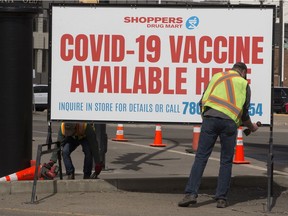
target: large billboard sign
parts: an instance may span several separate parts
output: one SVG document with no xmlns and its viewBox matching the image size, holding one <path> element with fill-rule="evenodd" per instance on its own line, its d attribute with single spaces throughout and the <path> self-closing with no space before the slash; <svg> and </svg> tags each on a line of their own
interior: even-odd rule
<svg viewBox="0 0 288 216">
<path fill-rule="evenodd" d="M 153 6 L 149 7 L 133 6 L 93 6 L 79 5 L 51 5 L 51 12 L 52 20 L 51 33 L 51 120 L 75 120 L 117 122 L 201 123 L 201 117 L 198 103 L 204 90 L 213 74 L 230 69 L 236 61 L 242 61 L 246 63 L 249 69 L 247 78 L 252 90 L 250 113 L 253 121 L 260 121 L 264 124 L 270 124 L 271 104 L 273 25 L 274 7 L 217 7 L 213 6 L 177 7 Z"/>
</svg>

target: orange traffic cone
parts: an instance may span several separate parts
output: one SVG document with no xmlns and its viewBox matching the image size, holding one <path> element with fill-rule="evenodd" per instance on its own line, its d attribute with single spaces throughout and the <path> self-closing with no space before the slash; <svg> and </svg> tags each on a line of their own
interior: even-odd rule
<svg viewBox="0 0 288 216">
<path fill-rule="evenodd" d="M 162 134 L 161 125 L 157 124 L 156 127 L 155 134 L 154 143 L 152 144 L 150 144 L 150 146 L 157 147 L 165 147 L 166 145 L 167 144 L 163 144 L 162 141 Z"/>
<path fill-rule="evenodd" d="M 36 164 L 36 160 L 30 160 L 30 166 L 35 166 Z"/>
<path fill-rule="evenodd" d="M 192 148 L 186 149 L 186 152 L 190 153 L 194 153 L 192 154 L 196 153 L 196 152 L 198 148 L 198 144 L 201 130 L 201 126 L 193 126 L 193 135 Z"/>
<path fill-rule="evenodd" d="M 192 148 L 194 152 L 196 152 L 198 148 L 198 144 L 201 130 L 201 126 L 194 126 L 193 129 L 193 139 Z"/>
<path fill-rule="evenodd" d="M 244 153 L 243 136 L 243 128 L 241 127 L 238 128 L 237 140 L 234 158 L 233 163 L 236 164 L 247 164 L 251 163 L 249 161 L 245 161 L 244 157 Z"/>
<path fill-rule="evenodd" d="M 116 138 L 113 138 L 112 141 L 120 141 L 124 142 L 128 141 L 128 140 L 124 138 L 124 129 L 123 124 L 119 124 L 117 125 Z"/>
<path fill-rule="evenodd" d="M 32 166 L 30 167 L 25 169 L 9 175 L 4 177 L 0 178 L 0 182 L 3 181 L 15 181 L 30 180 L 34 180 L 35 170 L 36 170 L 36 166 Z M 40 175 L 41 166 L 39 166 L 38 174 Z"/>
</svg>

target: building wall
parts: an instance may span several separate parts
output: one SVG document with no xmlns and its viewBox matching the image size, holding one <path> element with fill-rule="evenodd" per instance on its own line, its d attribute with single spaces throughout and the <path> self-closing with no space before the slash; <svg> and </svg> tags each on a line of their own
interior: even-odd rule
<svg viewBox="0 0 288 216">
<path fill-rule="evenodd" d="M 281 85 L 280 80 L 281 76 L 279 76 L 279 49 L 277 48 L 275 48 L 274 55 L 274 71 L 273 69 L 274 75 L 274 86 L 279 86 L 288 87 L 288 49 L 285 49 L 284 52 L 284 64 L 282 80 L 282 84 Z"/>
</svg>

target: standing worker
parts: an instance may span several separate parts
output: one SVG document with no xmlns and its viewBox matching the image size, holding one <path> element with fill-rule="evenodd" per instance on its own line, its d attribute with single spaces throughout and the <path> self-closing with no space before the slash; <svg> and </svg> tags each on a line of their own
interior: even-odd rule
<svg viewBox="0 0 288 216">
<path fill-rule="evenodd" d="M 191 169 L 190 175 L 185 190 L 185 196 L 177 205 L 181 207 L 187 207 L 191 204 L 197 203 L 198 191 L 200 186 L 203 173 L 216 141 L 219 136 L 220 138 L 221 150 L 219 174 L 215 198 L 217 202 L 217 208 L 223 208 L 228 207 L 227 196 L 230 186 L 234 149 L 236 144 L 237 132 L 238 127 L 242 124 L 248 127 L 254 133 L 258 128 L 257 123 L 252 123 L 248 111 L 250 103 L 251 92 L 250 87 L 246 79 L 247 67 L 243 62 L 237 62 L 230 71 L 224 72 L 216 73 L 209 82 L 208 86 L 202 96 L 200 103 L 202 120 L 203 119 L 199 141 L 194 163 Z"/>
<path fill-rule="evenodd" d="M 66 123 L 62 122 L 60 126 L 58 133 L 57 141 L 61 143 L 63 160 L 66 169 L 67 179 L 75 179 L 75 169 L 71 157 L 71 153 L 80 145 L 82 146 L 82 150 L 84 153 L 84 161 L 83 172 L 84 174 L 83 179 L 89 179 L 92 173 L 93 159 L 94 157 L 95 167 L 95 172 L 92 177 L 97 178 L 98 174 L 99 175 L 102 169 L 103 165 L 101 158 L 100 158 L 98 142 L 97 141 L 95 131 L 92 125 L 87 123 Z M 55 162 L 56 164 L 57 158 L 57 152 L 53 152 L 50 162 L 46 165 L 52 167 Z"/>
</svg>

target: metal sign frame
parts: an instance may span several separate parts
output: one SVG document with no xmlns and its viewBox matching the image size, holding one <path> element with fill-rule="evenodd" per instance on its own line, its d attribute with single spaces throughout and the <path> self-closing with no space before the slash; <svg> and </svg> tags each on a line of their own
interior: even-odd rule
<svg viewBox="0 0 288 216">
<path fill-rule="evenodd" d="M 51 100 L 53 105 L 54 101 L 53 100 L 54 95 L 59 89 L 57 91 L 53 91 L 54 86 L 53 85 L 53 77 L 51 77 L 53 68 L 53 57 L 55 58 L 52 51 L 54 45 L 53 38 L 53 27 L 52 29 L 53 24 L 52 20 L 53 16 L 53 10 L 52 12 L 53 7 L 70 8 L 82 7 L 83 8 L 92 8 L 98 12 L 97 8 L 98 9 L 105 9 L 114 8 L 120 11 L 120 9 L 126 9 L 128 8 L 132 10 L 136 10 L 141 12 L 142 9 L 153 9 L 151 8 L 157 9 L 157 15 L 158 17 L 162 9 L 183 9 L 193 11 L 199 9 L 208 9 L 212 11 L 214 9 L 223 9 L 228 11 L 232 11 L 235 16 L 239 21 L 234 24 L 243 30 L 247 29 L 247 27 L 256 23 L 251 22 L 258 17 L 254 15 L 252 20 L 243 24 L 245 25 L 240 25 L 244 17 L 249 16 L 249 14 L 245 13 L 245 16 L 239 16 L 237 17 L 235 12 L 240 9 L 255 10 L 260 11 L 271 10 L 270 24 L 269 29 L 270 27 L 270 42 L 265 45 L 271 46 L 269 50 L 267 61 L 269 61 L 268 65 L 270 65 L 266 69 L 259 67 L 254 68 L 253 65 L 249 64 L 248 65 L 252 71 L 260 70 L 263 69 L 271 72 L 266 73 L 264 77 L 270 81 L 266 82 L 264 81 L 263 76 L 259 75 L 259 74 L 251 80 L 253 81 L 257 79 L 261 81 L 258 84 L 258 88 L 252 85 L 251 89 L 252 89 L 253 94 L 257 93 L 259 98 L 262 98 L 265 104 L 266 110 L 265 117 L 262 122 L 262 126 L 270 126 L 269 150 L 268 157 L 267 176 L 268 182 L 267 207 L 267 211 L 271 211 L 272 206 L 273 186 L 273 163 L 274 165 L 273 158 L 273 112 L 272 108 L 273 98 L 273 92 L 272 92 L 274 84 L 274 43 L 274 26 L 276 18 L 276 5 L 266 5 L 262 4 L 258 5 L 229 5 L 231 4 L 223 5 L 207 5 L 209 4 L 201 5 L 178 5 L 179 6 L 171 5 L 161 5 L 163 4 L 155 5 L 139 5 L 123 4 L 119 5 L 105 4 L 73 4 L 50 4 L 50 21 L 51 19 L 50 25 L 50 45 L 49 49 L 50 53 L 49 66 L 50 66 L 49 71 L 49 89 L 50 91 L 48 103 L 49 103 L 48 114 L 48 121 L 60 121 L 58 120 L 67 121 L 81 121 L 104 122 L 102 123 L 109 122 L 126 122 L 131 123 L 135 122 L 140 123 L 155 123 L 153 122 L 160 123 L 158 122 L 169 124 L 169 123 L 176 124 L 181 124 L 185 123 L 192 124 L 198 124 L 201 120 L 199 110 L 196 109 L 198 105 L 196 101 L 198 100 L 200 96 L 193 102 L 191 110 L 195 109 L 191 114 L 196 115 L 197 113 L 198 117 L 195 121 L 193 120 L 185 121 L 181 118 L 175 117 L 172 121 L 168 120 L 173 116 L 169 112 L 163 119 L 153 118 L 147 118 L 145 119 L 145 115 L 142 113 L 137 113 L 138 116 L 144 117 L 143 119 L 117 118 L 113 117 L 114 118 L 100 118 L 94 117 L 91 119 L 86 117 L 82 118 L 74 117 L 71 118 L 66 116 L 62 118 L 61 116 L 55 117 L 54 112 L 54 106 L 52 110 L 52 116 L 51 113 Z M 259 118 L 257 120 L 253 120 L 254 116 L 253 114 L 257 113 L 257 99 L 255 104 L 254 102 L 255 98 L 252 97 L 252 101 L 251 105 L 250 114 L 252 114 L 252 120 L 256 122 Z M 157 44 L 157 37 L 150 38 L 152 42 L 150 43 L 149 48 L 145 47 L 148 51 L 155 51 L 155 44 Z M 190 24 L 195 26 L 199 22 L 197 15 L 194 14 L 193 19 L 189 20 L 192 22 Z M 220 67 L 225 70 L 228 69 L 232 62 L 226 63 L 221 64 Z M 131 55 L 135 53 L 135 49 L 129 49 L 125 51 L 127 55 Z M 231 29 L 231 26 L 227 27 L 226 25 L 222 25 L 223 28 L 219 28 L 222 30 L 226 28 L 232 32 L 236 29 Z M 183 84 L 183 77 L 179 71 L 178 77 L 178 81 Z M 177 43 L 174 43 L 174 53 L 177 57 L 176 47 Z M 146 55 L 145 58 L 155 59 L 155 56 L 149 55 L 151 56 Z M 258 30 L 259 26 L 264 26 L 260 23 L 254 28 Z M 80 54 L 78 56 L 78 60 L 82 61 L 80 58 L 84 56 Z M 167 100 L 172 103 L 175 98 L 171 98 Z M 116 52 L 115 58 L 121 58 Z M 131 32 L 135 32 L 137 28 L 133 28 Z M 217 68 L 215 64 L 212 64 L 212 68 Z M 182 90 L 184 89 L 178 86 L 178 90 Z M 156 29 L 162 27 L 155 25 Z M 145 41 L 147 46 L 150 42 Z M 142 88 L 140 84 L 138 90 Z M 232 17 L 227 18 L 226 16 L 226 20 L 228 20 Z M 88 73 L 92 74 L 90 69 Z M 141 76 L 141 72 L 139 72 L 139 76 Z M 127 93 L 126 97 L 130 97 Z M 112 94 L 112 99 L 116 100 L 114 98 Z M 139 38 L 138 37 L 139 41 L 143 38 Z M 107 82 L 106 85 L 106 92 L 107 90 Z M 103 17 L 101 21 L 105 20 Z M 258 49 L 258 55 L 260 51 Z M 191 54 L 190 52 L 186 55 Z M 181 72 L 185 73 L 185 69 L 184 71 Z M 261 91 L 261 86 L 262 88 L 263 91 Z M 102 64 L 104 62 L 99 62 Z M 214 72 L 219 72 L 218 70 Z M 269 75 L 271 77 L 266 77 Z M 72 15 L 75 16 L 75 13 Z M 140 58 L 138 55 L 138 59 Z M 152 64 L 156 62 L 152 62 Z M 65 81 L 65 79 L 61 81 Z M 187 95 L 184 96 L 188 97 Z M 185 20 L 188 21 L 188 19 Z M 154 95 L 153 94 L 152 99 Z"/>
</svg>

